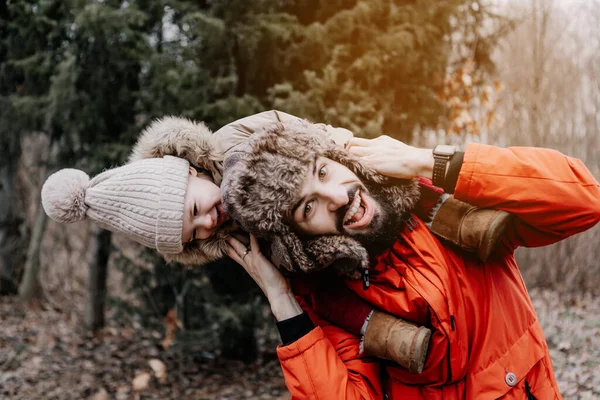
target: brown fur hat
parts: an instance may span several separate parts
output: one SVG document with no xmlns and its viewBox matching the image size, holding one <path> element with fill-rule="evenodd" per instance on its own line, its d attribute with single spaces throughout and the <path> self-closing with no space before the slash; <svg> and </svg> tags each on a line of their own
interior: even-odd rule
<svg viewBox="0 0 600 400">
<path fill-rule="evenodd" d="M 199 123 L 183 118 L 169 116 L 153 121 L 141 134 L 133 148 L 129 158 L 129 162 L 150 158 L 159 158 L 167 155 L 179 157 L 185 159 L 198 170 L 211 176 L 216 185 L 220 185 L 222 180 L 222 164 L 223 156 L 215 142 L 212 133 L 204 123 Z M 165 259 L 188 265 L 201 265 L 222 258 L 226 253 L 227 248 L 225 239 L 234 229 L 231 223 L 221 227 L 214 235 L 207 239 L 194 241 L 184 245 L 183 252 L 176 254 L 165 254 Z"/>
<path fill-rule="evenodd" d="M 369 256 L 365 248 L 356 240 L 347 236 L 335 235 L 315 237 L 300 237 L 288 223 L 311 162 L 322 156 L 346 166 L 364 182 L 376 184 L 395 201 L 394 208 L 400 215 L 411 211 L 420 194 L 415 180 L 392 180 L 361 164 L 357 159 L 325 137 L 319 127 L 306 121 L 301 122 L 271 125 L 254 134 L 246 144 L 228 153 L 224 162 L 224 179 L 222 183 L 223 204 L 227 213 L 247 231 L 271 241 L 274 258 L 278 259 L 280 269 L 291 272 L 314 272 L 333 265 L 339 274 L 358 279 L 363 269 L 368 267 Z"/>
</svg>

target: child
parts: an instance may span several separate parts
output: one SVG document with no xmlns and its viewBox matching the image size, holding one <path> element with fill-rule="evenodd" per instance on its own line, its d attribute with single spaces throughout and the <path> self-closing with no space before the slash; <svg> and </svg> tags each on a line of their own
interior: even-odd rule
<svg viewBox="0 0 600 400">
<path fill-rule="evenodd" d="M 60 222 L 72 222 L 89 217 L 104 228 L 125 233 L 130 237 L 148 247 L 155 248 L 167 259 L 187 264 L 200 265 L 224 256 L 227 251 L 226 237 L 237 229 L 222 211 L 219 187 L 222 168 L 222 153 L 240 143 L 261 126 L 283 119 L 296 117 L 273 111 L 249 117 L 224 127 L 214 135 L 203 125 L 179 118 L 168 117 L 154 122 L 143 132 L 130 157 L 131 163 L 102 173 L 90 180 L 84 172 L 76 170 L 62 170 L 50 177 L 42 189 L 43 206 L 50 217 Z M 363 335 L 364 354 L 393 360 L 416 374 L 423 370 L 430 334 L 429 328 L 419 327 L 375 309 L 348 291 L 334 287 L 315 293 L 313 299 L 321 316 L 356 335 Z M 435 225 L 434 207 L 440 207 L 438 214 L 447 214 L 457 221 L 471 220 L 500 221 L 492 226 L 503 226 L 503 214 L 494 210 L 478 210 L 468 206 L 469 212 L 457 216 L 457 209 L 444 206 L 453 202 L 464 204 L 451 199 L 440 204 L 442 191 L 432 186 L 428 180 L 422 180 L 421 185 L 422 198 L 417 210 L 423 220 L 433 219 Z M 457 234 L 452 237 L 498 238 L 502 232 L 496 229 L 491 235 L 489 225 L 468 223 L 463 226 L 478 228 L 464 235 Z M 349 131 L 324 126 L 324 132 L 335 140 L 342 136 L 347 140 L 352 136 Z M 461 232 L 460 225 L 448 226 L 442 221 L 437 223 L 448 232 Z M 480 241 L 469 245 L 480 251 Z M 489 244 L 487 239 L 486 247 L 494 249 Z"/>
</svg>

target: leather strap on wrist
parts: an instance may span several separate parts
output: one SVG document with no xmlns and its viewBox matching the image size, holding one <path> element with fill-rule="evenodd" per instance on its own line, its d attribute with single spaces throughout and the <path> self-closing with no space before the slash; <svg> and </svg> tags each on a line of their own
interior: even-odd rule
<svg viewBox="0 0 600 400">
<path fill-rule="evenodd" d="M 432 178 L 432 182 L 434 186 L 442 188 L 445 186 L 446 169 L 448 163 L 456 151 L 456 149 L 452 146 L 442 145 L 438 145 L 433 149 L 434 163 L 433 173 Z"/>
</svg>

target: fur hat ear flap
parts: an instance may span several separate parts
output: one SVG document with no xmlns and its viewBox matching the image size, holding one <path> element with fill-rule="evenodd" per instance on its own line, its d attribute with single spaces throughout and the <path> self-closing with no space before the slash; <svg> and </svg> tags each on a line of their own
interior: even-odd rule
<svg viewBox="0 0 600 400">
<path fill-rule="evenodd" d="M 292 273 L 297 270 L 294 268 L 294 264 L 285 245 L 279 236 L 275 236 L 271 242 L 270 249 L 270 257 L 271 261 L 281 272 L 286 273 Z"/>
<path fill-rule="evenodd" d="M 285 225 L 285 233 L 275 236 L 271 243 L 271 258 L 275 265 L 284 273 L 300 272 L 305 273 L 312 273 L 331 268 L 339 275 L 353 279 L 360 279 L 363 270 L 368 268 L 369 262 L 368 252 L 359 242 L 352 238 L 338 235 L 316 237 L 303 241 Z"/>
<path fill-rule="evenodd" d="M 309 257 L 305 250 L 304 244 L 297 235 L 296 233 L 292 232 L 290 228 L 286 225 L 282 225 L 281 234 L 277 237 L 287 251 L 295 271 L 299 271 L 307 273 L 316 271 L 320 267 L 315 264 L 314 260 Z"/>
<path fill-rule="evenodd" d="M 306 251 L 315 259 L 319 269 L 331 268 L 339 275 L 353 279 L 360 279 L 364 269 L 368 268 L 369 264 L 369 258 L 368 253 L 364 247 L 356 240 L 345 236 L 324 236 L 309 240 L 305 244 Z"/>
</svg>

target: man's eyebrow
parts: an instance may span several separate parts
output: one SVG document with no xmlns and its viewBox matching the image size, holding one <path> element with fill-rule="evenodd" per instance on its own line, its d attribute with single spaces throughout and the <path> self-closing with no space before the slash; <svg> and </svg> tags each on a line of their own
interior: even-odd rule
<svg viewBox="0 0 600 400">
<path fill-rule="evenodd" d="M 299 201 L 296 202 L 292 208 L 292 220 L 297 210 L 300 205 L 305 201 L 307 196 L 305 195 L 300 198 Z M 311 163 L 313 167 L 312 170 L 312 176 L 316 175 L 317 167 L 317 161 L 315 158 Z"/>
</svg>

